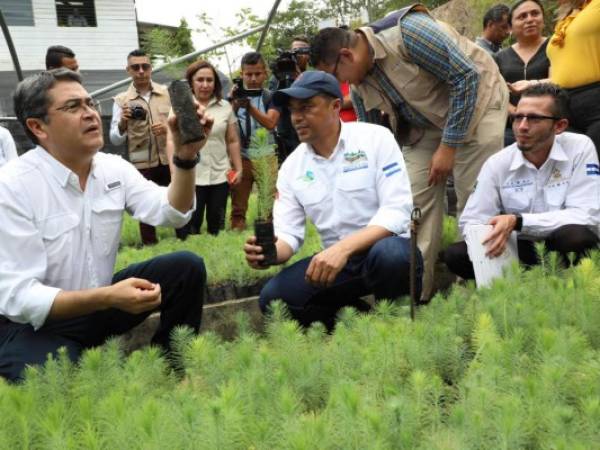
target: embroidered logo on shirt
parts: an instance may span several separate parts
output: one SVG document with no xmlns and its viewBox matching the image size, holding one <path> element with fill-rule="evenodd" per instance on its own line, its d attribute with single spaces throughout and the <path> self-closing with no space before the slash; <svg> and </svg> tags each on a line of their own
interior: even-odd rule
<svg viewBox="0 0 600 450">
<path fill-rule="evenodd" d="M 307 170 L 305 174 L 298 177 L 299 180 L 303 181 L 308 183 L 314 181 L 314 174 L 311 170 Z"/>
<path fill-rule="evenodd" d="M 559 169 L 558 168 L 554 168 L 553 172 L 552 170 L 551 178 L 554 180 L 560 180 L 562 177 L 562 175 Z"/>
<path fill-rule="evenodd" d="M 590 163 L 586 164 L 586 174 L 589 176 L 600 176 L 600 166 L 597 164 L 593 163 Z"/>
<path fill-rule="evenodd" d="M 527 179 L 523 179 L 525 180 L 512 180 L 508 182 L 502 186 L 502 189 L 513 189 L 515 193 L 516 192 L 522 192 L 526 186 L 527 187 L 533 185 L 533 180 Z"/>
<path fill-rule="evenodd" d="M 398 162 L 394 162 L 383 167 L 382 170 L 387 178 L 393 175 L 402 171 L 402 170 L 399 165 Z"/>
<path fill-rule="evenodd" d="M 361 150 L 354 152 L 348 152 L 344 153 L 344 161 L 343 172 L 348 172 L 368 168 L 368 161 L 366 153 Z"/>
</svg>

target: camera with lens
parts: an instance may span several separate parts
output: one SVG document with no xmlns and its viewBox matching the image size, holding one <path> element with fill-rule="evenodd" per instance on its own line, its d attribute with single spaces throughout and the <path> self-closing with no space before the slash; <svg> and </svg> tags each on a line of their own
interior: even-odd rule
<svg viewBox="0 0 600 450">
<path fill-rule="evenodd" d="M 133 120 L 137 120 L 141 121 L 146 120 L 147 115 L 147 111 L 142 106 L 136 105 L 131 105 L 130 108 L 130 118 Z"/>
<path fill-rule="evenodd" d="M 270 67 L 278 83 L 277 89 L 285 89 L 291 86 L 291 85 L 297 76 L 297 63 L 295 53 L 291 51 L 280 51 L 277 58 Z"/>
<path fill-rule="evenodd" d="M 270 68 L 278 81 L 278 89 L 284 89 L 290 87 L 293 82 L 296 78 L 298 74 L 297 63 L 297 55 L 306 55 L 310 54 L 310 47 L 303 47 L 305 48 L 300 48 L 290 51 L 282 51 L 280 50 L 277 58 Z"/>
<path fill-rule="evenodd" d="M 235 100 L 244 99 L 252 97 L 258 97 L 262 95 L 262 89 L 248 89 L 244 87 L 243 80 L 239 77 L 232 80 L 235 87 L 232 92 L 232 99 Z"/>
</svg>

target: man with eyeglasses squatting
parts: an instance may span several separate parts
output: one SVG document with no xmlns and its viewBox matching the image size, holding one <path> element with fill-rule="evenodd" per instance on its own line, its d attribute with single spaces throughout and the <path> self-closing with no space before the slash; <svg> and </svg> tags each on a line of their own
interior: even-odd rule
<svg viewBox="0 0 600 450">
<path fill-rule="evenodd" d="M 559 252 L 565 265 L 569 263 L 569 253 L 575 253 L 575 262 L 592 249 L 597 248 L 600 200 L 600 168 L 594 144 L 588 136 L 564 131 L 568 128 L 566 93 L 554 84 L 540 83 L 524 91 L 513 115 L 513 126 L 516 142 L 490 157 L 482 167 L 475 190 L 468 200 L 459 224 L 464 235 L 465 227 L 474 224 L 489 224 L 494 227 L 483 242 L 489 257 L 496 257 L 504 253 L 510 233 L 516 230 L 519 259 L 525 265 L 538 264 L 538 259 L 533 243 L 542 240 L 548 250 Z M 465 279 L 474 279 L 473 265 L 469 259 L 465 242 L 460 242 L 450 246 L 445 253 L 445 261 L 451 271 Z"/>
<path fill-rule="evenodd" d="M 100 345 L 110 336 L 122 334 L 140 323 L 154 310 L 160 310 L 160 325 L 151 342 L 168 352 L 170 348 L 170 334 L 174 327 L 185 324 L 198 332 L 201 319 L 206 271 L 202 259 L 191 252 L 170 253 L 130 266 L 113 275 L 124 211 L 153 225 L 181 227 L 190 219 L 195 203 L 194 168 L 199 159 L 198 152 L 204 142 L 181 145 L 175 116 L 169 119 L 166 141 L 174 155 L 173 178 L 168 187 L 161 187 L 146 179 L 130 164 L 118 156 L 100 152 L 104 142 L 100 117 L 93 101 L 82 85 L 78 74 L 67 69 L 56 69 L 28 77 L 17 86 L 14 96 L 14 107 L 18 120 L 37 147 L 6 164 L 9 170 L 0 170 L 0 361 L 0 376 L 12 381 L 21 379 L 26 366 L 44 364 L 49 354 L 56 356 L 59 348 L 64 347 L 69 358 L 75 362 L 84 349 Z M 213 121 L 198 106 L 198 117 L 208 135 Z"/>
<path fill-rule="evenodd" d="M 151 80 L 152 66 L 149 57 L 142 50 L 134 50 L 128 55 L 126 71 L 130 75 L 132 82 L 127 90 L 114 97 L 113 112 L 109 137 L 113 145 L 127 144 L 127 158 L 142 174 L 146 178 L 162 186 L 167 186 L 170 181 L 170 174 L 166 149 L 167 120 L 171 106 L 170 96 L 166 87 Z M 147 246 L 157 243 L 156 228 L 150 224 L 140 222 L 140 231 L 142 243 Z M 176 230 L 177 236 L 183 240 L 187 234 L 182 230 Z"/>
</svg>

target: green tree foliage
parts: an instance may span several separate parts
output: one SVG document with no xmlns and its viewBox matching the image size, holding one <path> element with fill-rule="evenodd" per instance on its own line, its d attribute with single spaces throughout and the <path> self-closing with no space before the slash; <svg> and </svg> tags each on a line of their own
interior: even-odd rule
<svg viewBox="0 0 600 450">
<path fill-rule="evenodd" d="M 185 18 L 181 18 L 179 27 L 173 31 L 158 27 L 152 29 L 142 36 L 142 47 L 150 56 L 153 61 L 160 59 L 167 63 L 176 58 L 190 53 L 194 51 L 194 47 L 191 37 L 191 31 Z M 168 71 L 173 77 L 180 77 L 187 64 L 183 63 L 169 68 Z"/>
<path fill-rule="evenodd" d="M 172 43 L 173 41 L 173 56 L 182 56 L 193 52 L 194 48 L 191 36 L 191 31 L 185 18 L 181 18 L 180 24 L 176 30 L 173 34 Z"/>
<path fill-rule="evenodd" d="M 303 332 L 279 304 L 274 307 L 264 335 L 255 334 L 243 316 L 236 317 L 238 333 L 234 341 L 225 341 L 210 332 L 196 337 L 183 328 L 174 334 L 176 375 L 157 348 L 147 348 L 125 357 L 116 341 L 86 352 L 77 366 L 70 363 L 64 352 L 41 368 L 29 368 L 24 384 L 16 386 L 0 382 L 0 449 L 54 448 L 59 449 L 404 449 L 427 450 L 538 449 L 596 449 L 600 440 L 600 256 L 597 252 L 574 269 L 559 270 L 554 255 L 544 255 L 544 265 L 524 272 L 516 267 L 490 288 L 477 290 L 471 285 L 457 287 L 445 298 L 436 298 L 430 306 L 420 309 L 415 323 L 409 320 L 406 307 L 382 301 L 369 316 L 344 309 L 335 333 L 329 334 L 318 324 Z"/>
<path fill-rule="evenodd" d="M 275 151 L 275 145 L 269 142 L 269 133 L 265 128 L 259 128 L 252 136 L 248 154 L 253 166 L 254 175 L 257 186 L 257 218 L 262 221 L 266 221 L 271 218 L 275 196 L 277 175 L 277 157 Z"/>
</svg>

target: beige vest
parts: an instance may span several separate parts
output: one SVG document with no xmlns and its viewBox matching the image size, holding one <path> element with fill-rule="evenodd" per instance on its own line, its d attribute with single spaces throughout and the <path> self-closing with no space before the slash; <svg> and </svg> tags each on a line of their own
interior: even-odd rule
<svg viewBox="0 0 600 450">
<path fill-rule="evenodd" d="M 114 100 L 122 108 L 126 105 L 143 107 L 146 111 L 146 120 L 128 120 L 127 127 L 127 143 L 128 159 L 137 169 L 143 169 L 169 164 L 166 152 L 166 135 L 155 137 L 150 130 L 151 124 L 160 123 L 166 124 L 171 105 L 169 94 L 166 87 L 157 83 L 152 83 L 152 90 L 148 103 L 139 94 L 132 83 L 126 91 L 117 95 Z"/>
<path fill-rule="evenodd" d="M 412 62 L 404 44 L 400 24 L 375 34 L 370 27 L 358 28 L 365 36 L 373 49 L 375 62 L 381 67 L 405 101 L 437 127 L 443 129 L 447 121 L 450 95 L 449 85 Z M 492 57 L 483 49 L 459 33 L 450 25 L 437 21 L 457 45 L 477 67 L 480 77 L 476 104 L 467 135 L 467 141 L 489 108 L 500 108 L 508 97 L 508 90 Z M 368 75 L 356 88 L 365 103 L 365 109 L 380 109 L 389 114 L 394 130 L 398 130 L 393 107 L 385 96 L 379 90 L 379 86 L 372 76 Z M 414 9 L 428 13 L 425 7 L 418 5 Z M 411 133 L 412 138 L 420 133 Z"/>
</svg>

